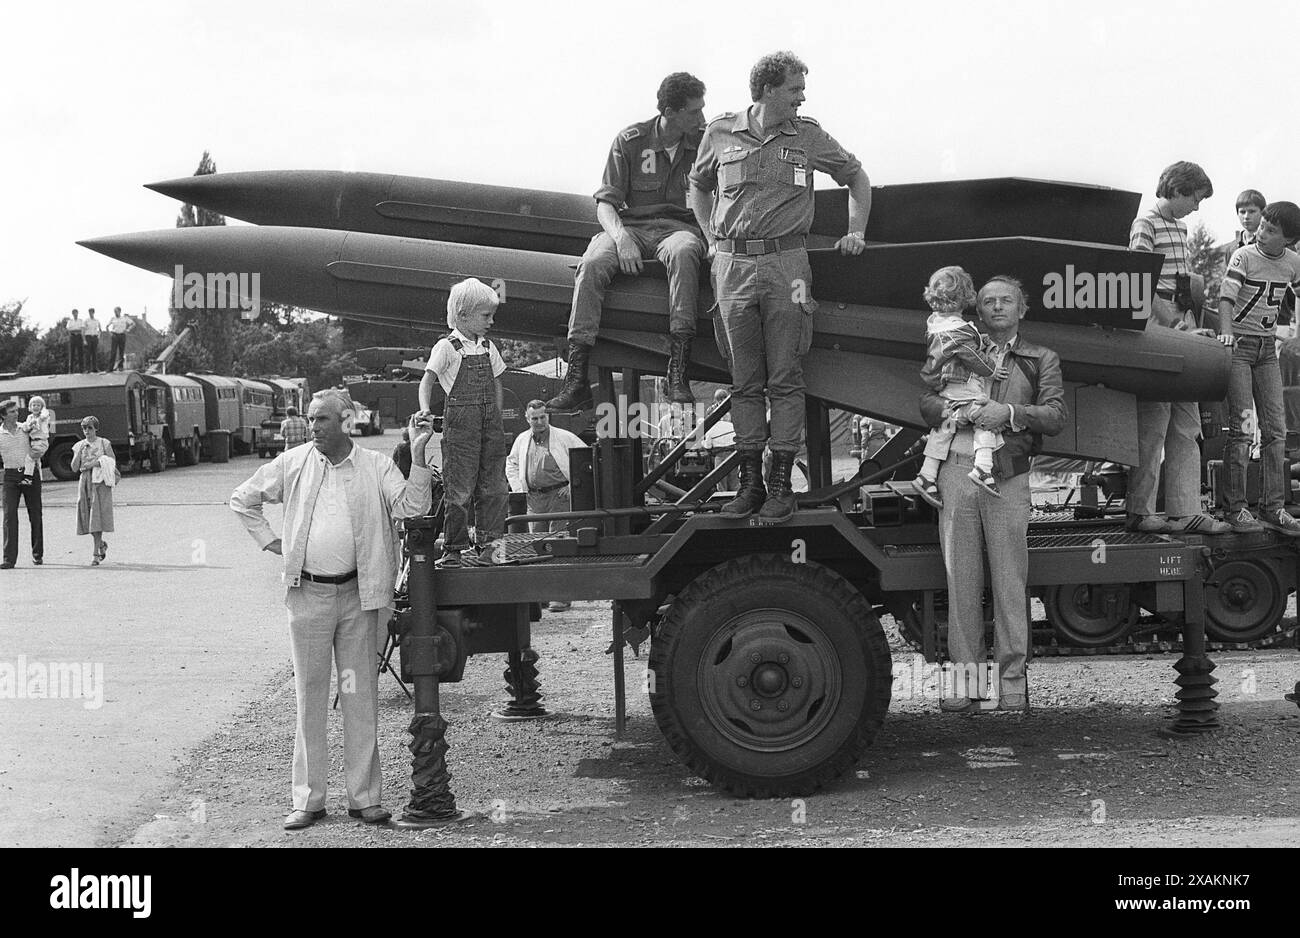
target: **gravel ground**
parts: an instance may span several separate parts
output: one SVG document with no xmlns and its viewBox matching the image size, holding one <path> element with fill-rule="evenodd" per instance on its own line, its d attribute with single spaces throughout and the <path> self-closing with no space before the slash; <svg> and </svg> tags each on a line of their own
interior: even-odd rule
<svg viewBox="0 0 1300 938">
<path fill-rule="evenodd" d="M 640 685 L 645 659 L 628 656 L 629 724 L 622 740 L 614 735 L 608 603 L 588 601 L 533 626 L 549 719 L 521 724 L 497 724 L 488 714 L 505 700 L 501 654 L 471 659 L 464 682 L 443 688 L 453 788 L 469 821 L 420 834 L 365 827 L 347 818 L 341 778 L 341 719 L 331 719 L 333 766 L 328 819 L 303 832 L 284 833 L 294 712 L 291 677 L 286 667 L 234 722 L 193 751 L 159 799 L 145 803 L 130 845 L 251 846 L 592 846 L 847 845 L 932 846 L 1049 845 L 1088 846 L 1291 846 L 1300 840 L 1300 710 L 1281 698 L 1300 675 L 1294 649 L 1217 654 L 1221 732 L 1186 741 L 1168 742 L 1154 733 L 1173 714 L 1173 656 L 1040 660 L 1031 667 L 1032 713 L 942 716 L 935 700 L 896 695 L 884 728 L 857 768 L 826 792 L 800 800 L 736 800 L 688 774 L 661 738 Z M 381 746 L 388 807 L 399 813 L 409 780 L 408 701 L 387 675 L 381 682 Z M 895 675 L 918 659 L 895 641 Z"/>
</svg>

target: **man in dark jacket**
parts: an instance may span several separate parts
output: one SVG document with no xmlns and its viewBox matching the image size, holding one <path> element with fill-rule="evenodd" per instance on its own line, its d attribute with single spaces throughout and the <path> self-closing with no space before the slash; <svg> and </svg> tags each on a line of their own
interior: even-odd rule
<svg viewBox="0 0 1300 938">
<path fill-rule="evenodd" d="M 1018 336 L 1019 325 L 1028 310 L 1024 289 L 1016 279 L 997 275 L 978 292 L 977 309 L 985 330 L 994 343 L 998 364 L 1006 364 L 1008 377 L 991 385 L 990 400 L 975 417 L 975 428 L 1001 431 L 1004 445 L 994 453 L 994 472 L 1002 497 L 983 492 L 968 476 L 973 463 L 973 427 L 963 427 L 952 442 L 949 459 L 943 464 L 938 480 L 944 506 L 939 515 L 940 540 L 946 564 L 949 598 L 948 648 L 955 681 L 945 691 L 940 708 L 953 713 L 977 709 L 985 686 L 1000 710 L 1027 710 L 1026 662 L 1030 635 L 1027 618 L 1028 522 L 1030 507 L 1029 472 L 1032 455 L 1040 448 L 1042 435 L 1055 435 L 1064 428 L 1066 410 L 1059 355 Z M 986 549 L 992 581 L 995 618 L 994 681 L 980 678 L 986 658 L 982 609 L 983 565 L 970 562 Z M 947 401 L 929 390 L 920 399 L 922 418 L 936 428 L 947 414 Z"/>
</svg>

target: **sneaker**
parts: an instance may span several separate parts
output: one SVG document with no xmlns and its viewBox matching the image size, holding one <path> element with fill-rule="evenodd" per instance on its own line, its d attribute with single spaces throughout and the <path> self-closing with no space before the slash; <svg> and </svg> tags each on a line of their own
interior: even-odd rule
<svg viewBox="0 0 1300 938">
<path fill-rule="evenodd" d="M 1196 514 L 1178 518 L 1168 518 L 1168 525 L 1166 529 L 1168 533 L 1209 535 L 1221 535 L 1233 533 L 1232 527 L 1226 522 L 1215 519 L 1203 514 Z"/>
<path fill-rule="evenodd" d="M 928 504 L 938 510 L 943 507 L 940 491 L 935 480 L 919 475 L 911 481 L 911 489 Z"/>
<path fill-rule="evenodd" d="M 461 551 L 448 551 L 440 558 L 435 563 L 435 568 L 439 569 L 446 568 L 459 568 L 463 566 Z"/>
<path fill-rule="evenodd" d="M 1264 525 L 1252 514 L 1248 508 L 1243 507 L 1238 511 L 1227 516 L 1224 520 L 1231 526 L 1233 533 L 1249 533 L 1261 531 Z"/>
<path fill-rule="evenodd" d="M 507 563 L 507 556 L 505 544 L 503 540 L 498 539 L 487 543 L 479 549 L 478 560 L 483 563 L 496 565 Z"/>
<path fill-rule="evenodd" d="M 1266 515 L 1261 520 L 1263 525 L 1273 530 L 1290 537 L 1300 537 L 1300 523 L 1297 519 L 1284 509 L 1279 509 Z"/>
<path fill-rule="evenodd" d="M 1000 498 L 1001 494 L 998 488 L 995 478 L 991 472 L 975 467 L 968 473 L 968 477 L 976 486 L 992 496 Z"/>
<path fill-rule="evenodd" d="M 1129 514 L 1126 520 L 1125 529 L 1131 532 L 1154 533 L 1168 533 L 1171 529 L 1167 521 L 1157 515 L 1143 515 Z"/>
</svg>

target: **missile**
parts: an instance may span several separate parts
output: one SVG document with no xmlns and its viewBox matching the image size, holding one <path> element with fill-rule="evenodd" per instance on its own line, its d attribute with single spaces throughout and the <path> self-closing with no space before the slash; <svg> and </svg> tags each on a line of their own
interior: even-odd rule
<svg viewBox="0 0 1300 938">
<path fill-rule="evenodd" d="M 359 172 L 287 170 L 226 173 L 183 177 L 146 186 L 170 197 L 255 224 L 344 230 L 564 254 L 582 255 L 590 238 L 600 231 L 592 196 L 407 176 Z M 1141 202 L 1139 194 L 1097 186 L 1017 178 L 995 178 L 873 186 L 872 212 L 866 234 L 869 242 L 909 243 L 1023 236 L 1126 246 L 1129 226 Z M 812 245 L 825 247 L 846 232 L 848 219 L 846 189 L 817 190 Z"/>
<path fill-rule="evenodd" d="M 569 256 L 316 229 L 241 226 L 174 229 L 113 236 L 78 242 L 87 248 L 129 264 L 176 278 L 174 305 L 202 306 L 202 298 L 183 285 L 235 279 L 237 274 L 256 274 L 264 299 L 375 323 L 413 328 L 434 336 L 445 332 L 445 300 L 452 283 L 474 276 L 496 286 L 506 301 L 496 320 L 497 335 L 551 341 L 565 334 L 572 292 L 574 259 Z M 1103 329 L 1043 321 L 1036 309 L 1022 327 L 1027 337 L 1059 352 L 1067 380 L 1158 400 L 1212 400 L 1225 395 L 1229 352 L 1213 340 L 1163 329 L 1150 332 Z M 839 363 L 844 378 L 823 389 L 827 401 L 874 414 L 871 361 L 902 362 L 913 372 L 925 358 L 925 310 L 822 300 L 814 317 L 813 353 L 806 367 L 811 388 L 819 352 Z M 607 292 L 600 337 L 612 345 L 625 333 L 628 345 L 657 345 L 666 353 L 668 326 L 666 283 L 655 278 L 618 276 Z M 713 325 L 706 312 L 697 323 L 697 365 L 715 378 L 727 376 L 720 354 L 712 345 Z M 915 398 L 880 417 L 895 423 L 916 424 Z M 948 246 L 949 256 L 961 263 L 963 242 Z M 867 265 L 868 276 L 888 276 L 888 268 Z M 706 289 L 699 309 L 709 311 L 713 300 Z M 1003 256 L 1018 239 L 1000 239 Z M 972 242 L 977 250 L 991 249 L 983 242 Z M 908 382 L 919 394 L 919 377 Z M 863 363 L 853 378 L 854 360 Z"/>
</svg>

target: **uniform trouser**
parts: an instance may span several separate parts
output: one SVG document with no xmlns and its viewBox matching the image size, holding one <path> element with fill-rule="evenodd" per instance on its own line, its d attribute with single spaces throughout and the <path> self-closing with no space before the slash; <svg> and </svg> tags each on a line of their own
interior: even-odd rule
<svg viewBox="0 0 1300 938">
<path fill-rule="evenodd" d="M 98 358 L 98 348 L 99 340 L 98 336 L 86 336 L 84 340 L 86 349 L 85 364 L 89 366 L 87 370 L 94 372 L 99 371 Z"/>
<path fill-rule="evenodd" d="M 125 333 L 111 333 L 111 340 L 109 372 L 120 367 L 124 367 L 125 337 Z"/>
<path fill-rule="evenodd" d="M 12 564 L 16 563 L 18 554 L 18 506 L 20 497 L 25 505 L 29 522 L 32 553 L 34 559 L 43 557 L 43 527 L 40 472 L 36 472 L 29 486 L 21 486 L 23 473 L 21 469 L 3 469 L 3 561 Z"/>
<path fill-rule="evenodd" d="M 473 502 L 478 543 L 481 548 L 504 534 L 509 488 L 505 473 L 506 443 L 502 430 L 499 412 L 494 404 L 453 404 L 448 403 L 444 415 L 444 435 L 442 439 L 444 502 L 444 542 L 446 551 L 462 551 L 471 548 L 468 527 L 468 513 Z"/>
<path fill-rule="evenodd" d="M 297 718 L 292 769 L 292 803 L 294 810 L 318 810 L 325 807 L 330 760 L 327 743 L 331 657 L 336 666 L 344 728 L 344 766 L 349 808 L 359 809 L 382 803 L 382 781 L 377 738 L 377 636 L 380 610 L 361 610 L 357 579 L 344 584 L 333 585 L 302 581 L 301 586 L 289 589 L 287 599 L 297 707 Z"/>
<path fill-rule="evenodd" d="M 623 226 L 640 248 L 642 259 L 659 259 L 667 268 L 669 287 L 670 333 L 693 337 L 698 309 L 699 267 L 708 250 L 701 237 L 684 223 L 667 220 L 625 221 Z M 598 334 L 606 288 L 620 269 L 616 244 L 609 234 L 602 231 L 591 240 L 577 269 L 568 334 L 569 342 L 593 345 Z"/>
<path fill-rule="evenodd" d="M 939 531 L 948 584 L 948 658 L 959 667 L 982 667 L 986 660 L 982 600 L 984 588 L 984 565 L 974 560 L 986 553 L 991 576 L 995 619 L 994 648 L 1001 696 L 1027 693 L 1026 666 L 1030 637 L 1027 610 L 1027 585 L 1028 563 L 1027 530 L 1030 507 L 1029 472 L 999 482 L 1000 498 L 980 489 L 966 475 L 974 465 L 971 454 L 954 454 L 944 463 L 938 479 L 944 502 L 939 517 Z"/>
<path fill-rule="evenodd" d="M 69 333 L 69 372 L 78 373 L 84 370 L 85 355 L 84 336 L 80 333 Z"/>
<path fill-rule="evenodd" d="M 1274 512 L 1283 506 L 1286 492 L 1285 455 L 1285 421 L 1283 409 L 1281 377 L 1273 336 L 1242 335 L 1237 337 L 1232 353 L 1227 400 L 1230 432 L 1226 455 L 1228 478 L 1227 500 L 1229 513 L 1235 513 L 1246 507 L 1246 476 L 1256 423 L 1261 437 L 1261 490 L 1259 507 L 1263 513 Z"/>
<path fill-rule="evenodd" d="M 567 485 L 553 491 L 541 493 L 529 491 L 527 498 L 528 514 L 536 514 L 556 512 L 566 512 L 570 510 L 571 502 L 570 489 Z M 548 522 L 530 522 L 530 530 L 535 533 L 546 532 L 561 532 L 567 530 L 570 522 L 565 520 L 555 520 Z"/>
<path fill-rule="evenodd" d="M 811 295 L 811 273 L 806 252 L 802 249 L 752 256 L 717 253 L 713 265 L 719 310 L 725 334 L 732 377 L 732 415 L 737 450 L 762 449 L 769 439 L 764 387 L 770 406 L 770 448 L 774 451 L 799 451 L 805 423 L 805 388 L 801 362 L 811 345 L 813 330 L 812 315 L 816 307 Z"/>
<path fill-rule="evenodd" d="M 1197 441 L 1200 431 L 1199 407 L 1195 402 L 1168 402 L 1139 400 L 1137 404 L 1138 426 L 1138 465 L 1129 471 L 1127 512 L 1140 516 L 1155 515 L 1157 491 L 1163 470 L 1166 514 L 1171 517 L 1182 517 L 1200 512 L 1200 452 Z"/>
</svg>

